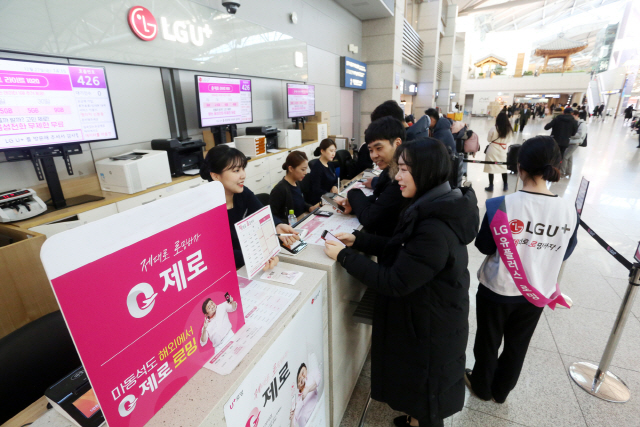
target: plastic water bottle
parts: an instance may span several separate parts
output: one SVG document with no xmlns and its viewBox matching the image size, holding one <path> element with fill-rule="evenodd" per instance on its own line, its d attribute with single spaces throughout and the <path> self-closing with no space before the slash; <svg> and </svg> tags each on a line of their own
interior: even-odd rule
<svg viewBox="0 0 640 427">
<path fill-rule="evenodd" d="M 294 213 L 294 210 L 289 210 L 288 219 L 288 221 L 289 225 L 293 226 L 297 221 L 297 218 Z"/>
</svg>

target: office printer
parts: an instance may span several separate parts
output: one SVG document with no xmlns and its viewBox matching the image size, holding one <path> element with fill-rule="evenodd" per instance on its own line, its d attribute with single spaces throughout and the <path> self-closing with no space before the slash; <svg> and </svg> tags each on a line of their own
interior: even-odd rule
<svg viewBox="0 0 640 427">
<path fill-rule="evenodd" d="M 161 184 L 172 183 L 171 174 L 166 151 L 158 150 L 138 150 L 95 162 L 96 170 L 102 190 L 129 194 L 133 194 Z"/>
<path fill-rule="evenodd" d="M 193 170 L 197 169 L 199 171 L 204 162 L 202 147 L 206 145 L 202 140 L 194 140 L 180 141 L 176 139 L 157 139 L 151 141 L 151 146 L 153 150 L 162 150 L 167 152 L 171 174 L 174 177 L 185 175 L 185 171 Z"/>
<path fill-rule="evenodd" d="M 246 135 L 264 135 L 266 138 L 266 150 L 278 148 L 278 133 L 280 132 L 276 127 L 272 126 L 259 126 L 255 127 L 246 127 Z"/>
<path fill-rule="evenodd" d="M 46 212 L 47 208 L 46 204 L 37 196 L 34 190 L 30 189 L 23 189 L 21 190 L 13 190 L 6 192 L 0 193 L 0 223 L 19 221 L 33 217 Z"/>
</svg>

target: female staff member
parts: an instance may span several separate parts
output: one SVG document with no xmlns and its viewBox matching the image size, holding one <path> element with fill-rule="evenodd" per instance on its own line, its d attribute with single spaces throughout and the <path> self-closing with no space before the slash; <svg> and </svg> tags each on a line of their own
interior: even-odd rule
<svg viewBox="0 0 640 427">
<path fill-rule="evenodd" d="M 319 203 L 322 195 L 328 192 L 336 193 L 340 192 L 337 187 L 338 179 L 336 175 L 334 166 L 330 162 L 334 159 L 337 148 L 336 143 L 332 140 L 327 138 L 321 141 L 320 145 L 314 152 L 314 156 L 320 156 L 319 162 L 314 162 L 310 170 L 311 188 L 308 201 L 313 204 Z"/>
<path fill-rule="evenodd" d="M 263 206 L 251 190 L 243 186 L 246 175 L 245 169 L 247 164 L 247 160 L 243 153 L 226 145 L 219 145 L 209 150 L 207 154 L 204 165 L 200 172 L 201 177 L 210 181 L 219 181 L 224 187 L 230 230 L 236 268 L 240 268 L 245 264 L 237 234 L 234 225 L 237 222 L 263 208 Z M 298 234 L 293 228 L 274 217 L 277 233 L 290 234 Z M 281 240 L 286 244 L 291 244 L 300 239 L 296 236 L 281 236 Z M 273 268 L 278 262 L 278 257 L 274 256 L 265 266 L 265 270 Z"/>
<path fill-rule="evenodd" d="M 536 136 L 523 143 L 518 156 L 518 170 L 524 185 L 521 191 L 506 196 L 486 200 L 487 211 L 475 243 L 476 247 L 487 256 L 478 272 L 479 286 L 476 298 L 477 320 L 478 324 L 474 347 L 475 363 L 473 370 L 467 369 L 465 375 L 467 385 L 478 398 L 503 403 L 517 383 L 529 344 L 544 307 L 548 305 L 553 309 L 557 303 L 566 305 L 556 282 L 562 262 L 570 256 L 577 242 L 578 217 L 574 206 L 547 190 L 546 181 L 557 182 L 561 176 L 557 167 L 560 160 L 560 150 L 551 136 Z M 498 351 L 504 337 L 503 353 L 498 358 Z M 535 235 L 529 230 L 534 226 Z M 513 231 L 518 239 L 514 241 Z"/>
<path fill-rule="evenodd" d="M 513 131 L 507 115 L 504 111 L 497 115 L 496 120 L 495 127 L 489 130 L 487 139 L 489 146 L 487 147 L 485 161 L 506 162 L 507 158 L 507 152 L 508 140 Z M 489 179 L 489 186 L 485 188 L 485 191 L 492 192 L 494 189 L 493 184 L 494 178 L 494 174 L 498 173 L 502 175 L 503 185 L 503 191 L 508 191 L 508 171 L 505 165 L 497 165 L 485 164 L 483 172 L 488 173 Z"/>
<path fill-rule="evenodd" d="M 271 191 L 269 203 L 274 216 L 278 217 L 282 222 L 286 222 L 289 211 L 293 210 L 296 217 L 301 215 L 305 212 L 311 212 L 315 207 L 305 202 L 302 192 L 297 183 L 303 180 L 307 173 L 308 165 L 306 154 L 300 151 L 292 151 L 287 157 L 285 162 L 282 166 L 283 170 L 287 171 L 285 176 Z"/>
<path fill-rule="evenodd" d="M 447 149 L 439 140 L 424 138 L 399 146 L 395 154 L 399 169 L 395 177 L 409 206 L 400 214 L 395 232 L 391 238 L 356 232 L 352 234 L 338 232 L 337 236 L 349 249 L 336 242 L 326 241 L 325 252 L 331 259 L 337 259 L 349 273 L 378 293 L 373 320 L 372 367 L 372 398 L 385 402 L 394 409 L 409 414 L 394 419 L 395 426 L 443 426 L 443 419 L 461 410 L 464 402 L 464 361 L 468 333 L 469 281 L 467 246 L 477 235 L 479 218 L 476 195 L 471 188 L 451 189 L 448 180 L 451 167 Z M 355 250 L 377 255 L 379 264 L 360 254 Z"/>
</svg>

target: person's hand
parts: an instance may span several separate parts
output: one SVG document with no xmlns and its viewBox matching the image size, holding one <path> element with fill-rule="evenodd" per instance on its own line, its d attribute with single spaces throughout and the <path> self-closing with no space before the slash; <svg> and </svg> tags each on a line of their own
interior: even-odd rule
<svg viewBox="0 0 640 427">
<path fill-rule="evenodd" d="M 278 264 L 279 260 L 278 256 L 273 256 L 275 257 L 270 258 L 263 268 L 263 271 L 267 271 L 272 269 Z"/>
<path fill-rule="evenodd" d="M 294 414 L 295 416 L 295 412 L 294 410 L 290 410 L 290 415 L 289 419 L 292 420 L 293 420 Z"/>
<path fill-rule="evenodd" d="M 326 255 L 330 258 L 337 261 L 337 257 L 340 251 L 345 248 L 339 243 L 334 241 L 325 241 L 325 247 L 324 251 Z"/>
<path fill-rule="evenodd" d="M 348 247 L 350 247 L 354 244 L 356 237 L 355 235 L 349 233 L 341 232 L 335 235 L 336 239 L 337 238 Z"/>
<path fill-rule="evenodd" d="M 233 303 L 234 301 L 233 297 L 231 296 L 229 296 L 229 303 Z"/>
<path fill-rule="evenodd" d="M 205 318 L 203 326 L 203 331 L 206 330 L 207 327 L 210 321 L 210 319 L 205 314 Z"/>
<path fill-rule="evenodd" d="M 363 183 L 366 188 L 372 189 L 372 182 L 374 178 L 375 177 L 370 177 L 365 181 Z"/>
<path fill-rule="evenodd" d="M 330 192 L 336 194 L 340 193 L 339 192 L 339 190 L 337 186 L 334 186 L 332 187 Z"/>
<path fill-rule="evenodd" d="M 321 203 L 320 202 L 315 205 L 314 205 L 309 208 L 309 212 L 313 212 L 316 209 L 320 207 L 321 207 Z"/>
<path fill-rule="evenodd" d="M 337 201 L 341 206 L 345 207 L 345 209 L 342 213 L 346 215 L 346 214 L 350 214 L 352 211 L 352 207 L 351 207 L 347 198 L 343 198 L 338 201 Z"/>
<path fill-rule="evenodd" d="M 286 245 L 294 245 L 295 241 L 300 240 L 299 233 L 294 229 L 290 225 L 282 223 L 277 226 L 276 230 L 278 234 L 294 234 L 294 236 L 279 236 L 280 240 Z"/>
</svg>

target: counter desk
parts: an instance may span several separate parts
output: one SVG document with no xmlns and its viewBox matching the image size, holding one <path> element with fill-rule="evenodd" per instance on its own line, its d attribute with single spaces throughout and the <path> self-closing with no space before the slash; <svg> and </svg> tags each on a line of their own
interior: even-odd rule
<svg viewBox="0 0 640 427">
<path fill-rule="evenodd" d="M 243 359 L 231 374 L 223 376 L 204 368 L 200 369 L 155 415 L 145 426 L 150 427 L 169 426 L 236 427 L 227 426 L 224 415 L 224 406 L 254 367 L 308 300 L 319 292 L 323 294 L 323 336 L 324 360 L 328 359 L 328 335 L 329 331 L 327 311 L 327 275 L 324 271 L 281 262 L 279 266 L 287 270 L 300 271 L 304 274 L 293 287 L 276 282 L 259 279 L 259 273 L 255 278 L 266 283 L 300 291 L 300 293 L 289 307 Z M 72 427 L 72 424 L 55 410 L 49 410 L 32 424 L 31 427 Z M 324 384 L 330 384 L 329 369 L 324 369 Z M 329 419 L 329 405 L 325 405 L 325 417 Z M 237 272 L 243 276 L 244 267 Z"/>
<path fill-rule="evenodd" d="M 366 289 L 364 285 L 348 273 L 338 262 L 331 259 L 324 253 L 324 246 L 309 244 L 302 252 L 295 256 L 280 255 L 280 259 L 286 262 L 327 272 L 328 292 L 329 342 L 330 360 L 329 367 L 331 382 L 330 392 L 331 426 L 335 427 L 339 426 L 368 354 L 371 342 L 371 326 L 360 323 L 356 323 L 353 319 L 353 314 Z M 314 218 L 312 213 L 295 225 L 298 228 Z M 323 206 L 322 210 L 334 211 L 330 206 Z M 344 217 L 355 218 L 351 214 Z M 343 215 L 336 212 L 334 215 Z"/>
</svg>

